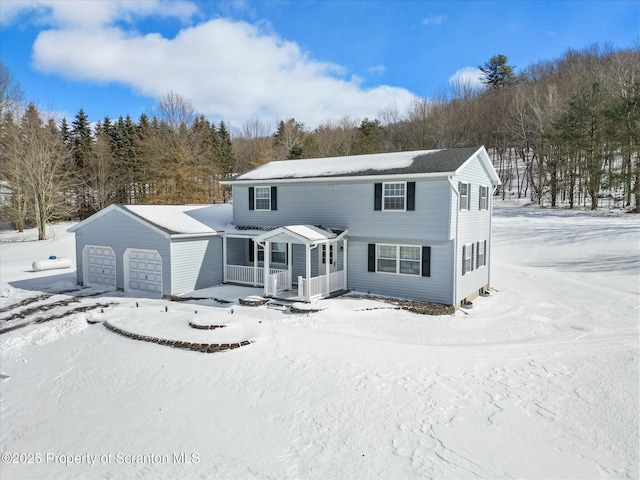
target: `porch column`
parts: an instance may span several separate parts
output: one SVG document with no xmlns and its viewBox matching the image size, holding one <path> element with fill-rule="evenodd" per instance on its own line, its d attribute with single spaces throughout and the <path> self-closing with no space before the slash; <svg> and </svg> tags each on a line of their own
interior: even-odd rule
<svg viewBox="0 0 640 480">
<path fill-rule="evenodd" d="M 331 255 L 330 255 L 332 247 L 332 242 L 330 242 L 325 244 L 325 288 L 326 294 L 330 294 L 330 268 L 331 264 L 330 261 Z"/>
<path fill-rule="evenodd" d="M 265 296 L 269 292 L 268 287 L 269 272 L 270 266 L 269 267 L 270 257 L 270 242 L 266 241 L 264 245 L 264 273 L 263 277 L 264 287 L 264 292 Z"/>
<path fill-rule="evenodd" d="M 288 278 L 289 276 L 288 282 L 287 289 L 292 289 L 292 260 L 293 262 L 292 253 L 292 243 L 287 243 L 287 249 L 288 271 Z"/>
<path fill-rule="evenodd" d="M 344 287 L 346 290 L 347 286 L 347 250 L 348 252 L 347 244 L 347 240 L 345 237 L 343 240 L 343 261 L 344 281 Z"/>
<path fill-rule="evenodd" d="M 226 235 L 223 235 L 223 282 L 227 283 L 227 239 Z"/>
<path fill-rule="evenodd" d="M 306 244 L 305 249 L 306 247 L 306 256 L 305 260 L 306 268 L 306 280 L 307 290 L 305 296 L 306 296 L 306 300 L 310 301 L 310 289 L 311 267 L 311 245 Z"/>
<path fill-rule="evenodd" d="M 254 259 L 253 280 L 253 285 L 257 287 L 258 281 L 258 242 L 254 241 L 253 243 L 254 255 L 253 254 Z"/>
</svg>

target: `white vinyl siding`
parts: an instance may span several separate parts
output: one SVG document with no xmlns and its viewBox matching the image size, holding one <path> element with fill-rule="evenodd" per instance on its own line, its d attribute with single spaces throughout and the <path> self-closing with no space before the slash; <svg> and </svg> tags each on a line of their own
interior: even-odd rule
<svg viewBox="0 0 640 480">
<path fill-rule="evenodd" d="M 255 187 L 255 210 L 271 210 L 271 187 Z"/>
<path fill-rule="evenodd" d="M 398 183 L 383 183 L 383 210 L 406 211 L 406 182 L 400 182 Z"/>
<path fill-rule="evenodd" d="M 376 245 L 376 267 L 378 272 L 414 275 L 421 275 L 421 246 L 384 245 Z"/>
</svg>

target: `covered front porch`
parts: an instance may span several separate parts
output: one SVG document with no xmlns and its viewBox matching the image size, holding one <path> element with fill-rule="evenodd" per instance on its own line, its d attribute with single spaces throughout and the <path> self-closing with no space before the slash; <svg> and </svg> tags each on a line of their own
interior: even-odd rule
<svg viewBox="0 0 640 480">
<path fill-rule="evenodd" d="M 223 239 L 224 282 L 263 287 L 265 296 L 290 299 L 309 302 L 315 299 L 326 297 L 337 291 L 346 289 L 347 266 L 347 229 L 329 229 L 308 225 L 293 225 L 275 228 L 266 232 L 238 233 L 227 233 Z"/>
</svg>

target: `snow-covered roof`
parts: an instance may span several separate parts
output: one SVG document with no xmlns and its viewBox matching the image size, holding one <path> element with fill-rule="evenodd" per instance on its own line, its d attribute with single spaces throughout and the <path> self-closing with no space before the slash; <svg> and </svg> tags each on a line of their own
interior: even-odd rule
<svg viewBox="0 0 640 480">
<path fill-rule="evenodd" d="M 324 242 L 338 238 L 338 234 L 331 230 L 311 225 L 289 225 L 274 229 L 257 236 L 254 240 L 259 242 L 284 236 L 288 237 L 292 237 L 298 240 L 302 243 L 309 244 L 320 242 Z"/>
<path fill-rule="evenodd" d="M 68 231 L 74 232 L 106 215 L 115 210 L 122 212 L 134 218 L 141 219 L 164 235 L 183 235 L 214 234 L 221 233 L 230 226 L 233 220 L 232 205 L 226 204 L 219 205 L 112 205 L 104 209 L 70 228 Z"/>
<path fill-rule="evenodd" d="M 172 234 L 214 234 L 224 231 L 225 227 L 232 223 L 233 219 L 232 205 L 224 204 L 222 205 L 127 205 L 122 207 L 137 216 Z"/>
<path fill-rule="evenodd" d="M 228 182 L 222 182 L 232 184 L 238 182 L 285 179 L 341 177 L 406 174 L 428 174 L 453 173 L 482 147 L 476 147 L 455 148 L 440 150 L 427 150 L 348 156 L 294 160 L 273 161 L 236 177 Z"/>
</svg>

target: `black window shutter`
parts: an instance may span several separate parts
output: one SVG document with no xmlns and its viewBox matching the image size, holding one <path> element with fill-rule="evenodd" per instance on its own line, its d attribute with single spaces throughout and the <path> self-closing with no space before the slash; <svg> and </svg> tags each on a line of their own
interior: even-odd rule
<svg viewBox="0 0 640 480">
<path fill-rule="evenodd" d="M 375 183 L 374 188 L 374 210 L 378 210 L 376 211 L 382 210 L 382 183 Z"/>
<path fill-rule="evenodd" d="M 476 257 L 476 269 L 480 267 L 481 265 L 480 266 L 479 248 L 480 242 L 477 242 L 476 249 L 477 254 Z"/>
<path fill-rule="evenodd" d="M 407 182 L 407 201 L 406 210 L 409 211 L 415 211 L 415 189 L 416 185 L 415 182 Z"/>
<path fill-rule="evenodd" d="M 249 210 L 254 210 L 254 202 L 255 194 L 254 187 L 249 187 Z"/>
<path fill-rule="evenodd" d="M 479 189 L 479 210 L 482 210 L 482 195 L 483 189 L 482 185 Z"/>
<path fill-rule="evenodd" d="M 473 271 L 474 269 L 474 243 L 472 243 L 471 246 L 471 265 L 470 270 Z"/>
<path fill-rule="evenodd" d="M 487 263 L 487 254 L 488 256 L 487 249 L 487 242 L 485 239 L 484 244 L 484 254 L 483 265 L 486 265 Z"/>
<path fill-rule="evenodd" d="M 471 185 L 469 182 L 467 185 L 467 210 L 471 210 L 472 197 L 471 194 Z"/>
<path fill-rule="evenodd" d="M 277 210 L 277 188 L 276 186 L 272 186 L 271 189 L 271 210 Z"/>
<path fill-rule="evenodd" d="M 371 272 L 375 272 L 375 244 L 368 244 L 368 271 Z"/>
<path fill-rule="evenodd" d="M 427 246 L 423 246 L 422 249 L 422 276 L 425 277 L 430 277 L 430 261 L 431 247 Z"/>
<path fill-rule="evenodd" d="M 254 261 L 254 241 L 251 239 L 249 239 L 249 261 L 252 262 Z"/>
</svg>

